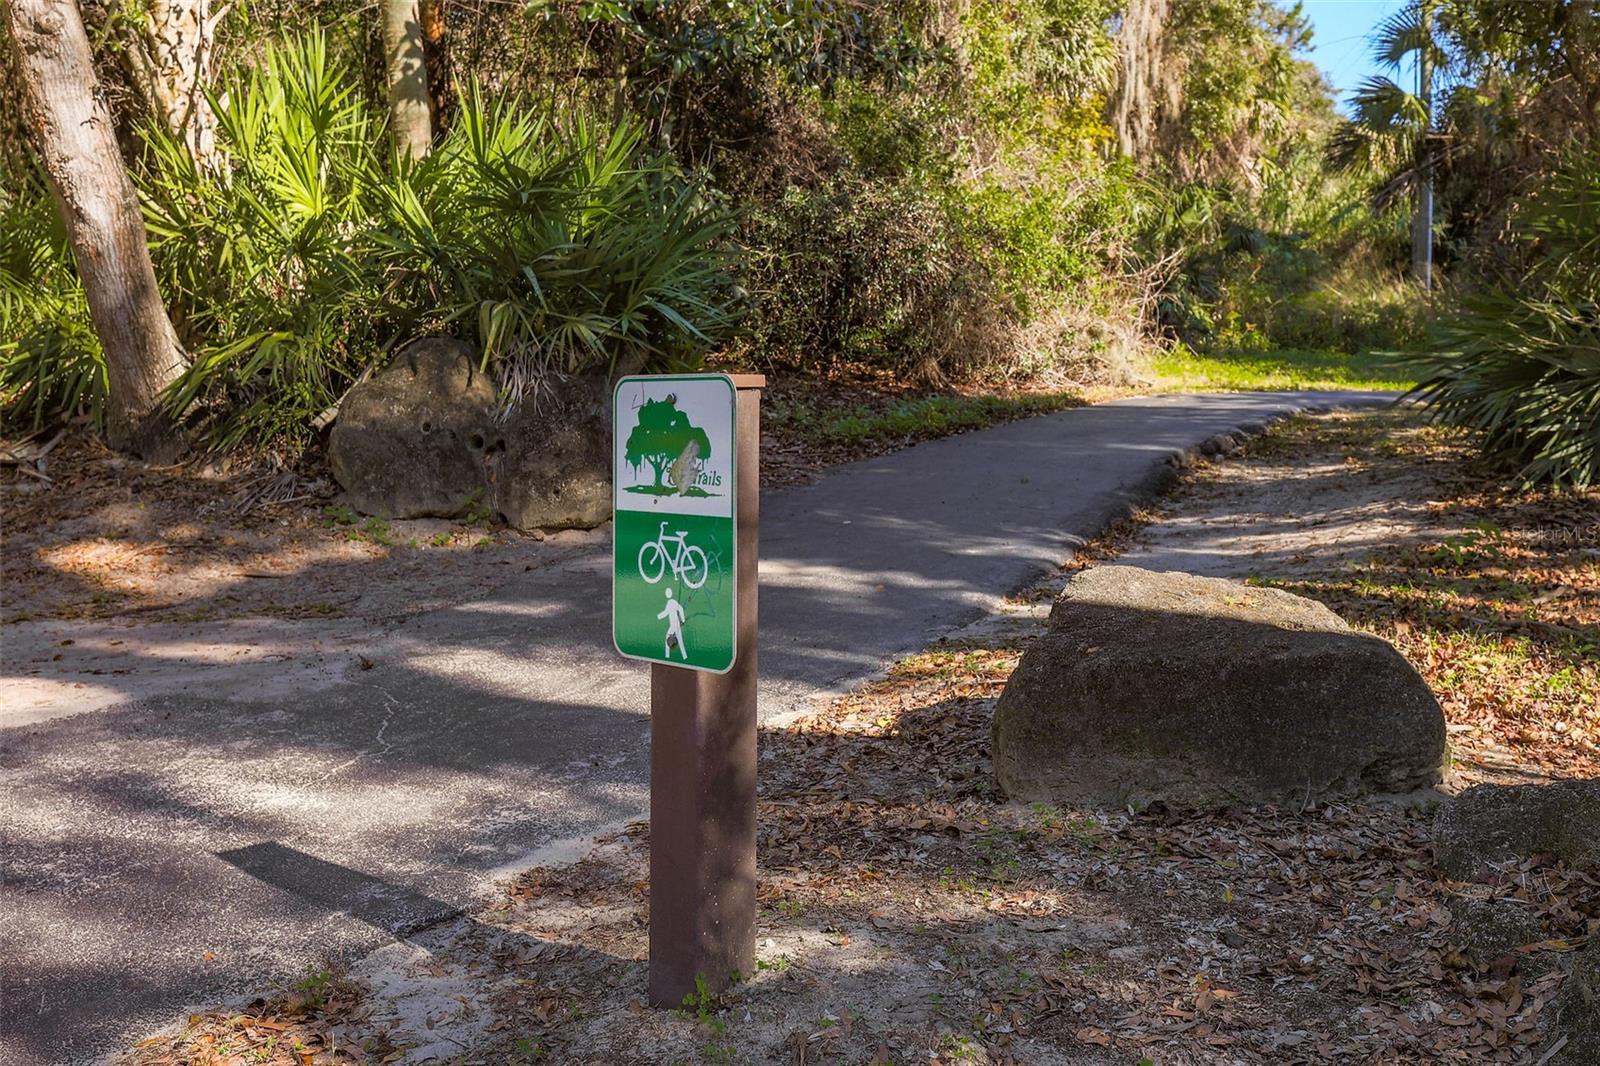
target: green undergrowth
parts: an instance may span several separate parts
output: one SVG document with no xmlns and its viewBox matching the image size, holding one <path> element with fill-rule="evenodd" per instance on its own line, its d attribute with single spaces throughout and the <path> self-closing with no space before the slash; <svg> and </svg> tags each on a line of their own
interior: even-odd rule
<svg viewBox="0 0 1600 1066">
<path fill-rule="evenodd" d="M 1363 389 L 1405 391 L 1414 383 L 1393 355 L 1375 352 L 1353 354 L 1334 351 L 1289 350 L 1253 351 L 1214 354 L 1202 354 L 1181 346 L 1156 357 L 1151 364 L 1159 387 L 1167 390 L 1182 391 L 1206 388 L 1243 390 L 1320 389 Z"/>
<path fill-rule="evenodd" d="M 801 437 L 847 445 L 930 439 L 984 427 L 1011 420 L 1081 406 L 1085 402 L 1082 396 L 1068 391 L 1008 394 L 948 394 L 899 399 L 884 403 L 861 403 L 838 407 L 822 407 L 803 402 L 773 405 L 764 416 L 771 426 Z"/>
</svg>

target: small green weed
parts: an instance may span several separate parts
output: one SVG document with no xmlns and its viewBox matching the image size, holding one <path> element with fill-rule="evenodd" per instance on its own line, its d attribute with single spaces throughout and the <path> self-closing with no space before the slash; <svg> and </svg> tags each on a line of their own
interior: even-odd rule
<svg viewBox="0 0 1600 1066">
<path fill-rule="evenodd" d="M 495 518 L 495 513 L 493 509 L 483 498 L 485 491 L 481 488 L 475 488 L 470 492 L 466 502 L 466 512 L 464 521 L 468 527 L 480 528 L 489 526 Z"/>
<path fill-rule="evenodd" d="M 727 1037 L 727 1026 L 721 1016 L 723 1005 L 721 997 L 710 993 L 703 975 L 697 974 L 695 978 L 695 991 L 685 996 L 679 1015 L 694 1021 L 701 1029 L 709 1034 L 711 1041 L 701 1048 L 702 1061 L 714 1063 L 732 1064 L 738 1061 L 738 1051 Z"/>
<path fill-rule="evenodd" d="M 806 906 L 798 900 L 787 898 L 776 901 L 775 908 L 783 915 L 790 918 L 797 918 L 803 916 L 807 911 Z"/>
<path fill-rule="evenodd" d="M 392 527 L 388 521 L 378 517 L 369 517 L 363 527 L 363 532 L 370 541 L 382 546 L 393 546 Z"/>
<path fill-rule="evenodd" d="M 307 1008 L 313 1010 L 320 1009 L 326 1002 L 333 980 L 332 974 L 328 970 L 314 972 L 293 985 L 294 990 L 301 995 Z"/>
<path fill-rule="evenodd" d="M 975 1062 L 985 1060 L 985 1055 L 982 1046 L 965 1035 L 957 1034 L 951 1034 L 946 1041 L 945 1049 L 947 1057 L 953 1062 Z"/>
<path fill-rule="evenodd" d="M 1444 538 L 1431 552 L 1436 562 L 1462 567 L 1478 560 L 1493 560 L 1501 555 L 1498 542 L 1502 530 L 1493 522 L 1484 521 L 1472 524 L 1465 533 Z"/>
<path fill-rule="evenodd" d="M 546 1061 L 548 1057 L 548 1049 L 540 1042 L 526 1038 L 516 1040 L 514 1047 L 515 1058 L 511 1059 L 511 1066 L 527 1066 Z"/>
</svg>

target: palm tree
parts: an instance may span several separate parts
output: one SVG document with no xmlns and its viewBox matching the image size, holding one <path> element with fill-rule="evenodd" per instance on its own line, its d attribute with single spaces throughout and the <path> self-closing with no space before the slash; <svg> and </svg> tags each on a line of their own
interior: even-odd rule
<svg viewBox="0 0 1600 1066">
<path fill-rule="evenodd" d="M 1380 24 L 1372 39 L 1375 59 L 1398 77 L 1403 67 L 1414 64 L 1417 70 L 1416 92 L 1405 89 L 1392 76 L 1380 75 L 1365 79 L 1351 98 L 1352 118 L 1341 124 L 1329 141 L 1328 156 L 1333 167 L 1345 171 L 1358 170 L 1377 176 L 1373 194 L 1374 205 L 1382 209 L 1408 193 L 1415 197 L 1416 209 L 1413 225 L 1413 270 L 1424 288 L 1431 286 L 1432 242 L 1432 172 L 1445 147 L 1445 138 L 1435 125 L 1433 83 L 1436 70 L 1447 77 L 1451 70 L 1450 57 L 1435 26 L 1431 0 L 1415 0 Z"/>
</svg>

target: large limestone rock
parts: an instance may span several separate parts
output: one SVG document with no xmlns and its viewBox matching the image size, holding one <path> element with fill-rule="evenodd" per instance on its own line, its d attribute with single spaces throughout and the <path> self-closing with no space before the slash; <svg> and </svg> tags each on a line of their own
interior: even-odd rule
<svg viewBox="0 0 1600 1066">
<path fill-rule="evenodd" d="M 602 376 L 551 380 L 522 401 L 507 425 L 500 425 L 496 386 L 478 370 L 477 354 L 467 345 L 449 338 L 426 338 L 405 346 L 386 370 L 348 393 L 330 438 L 329 461 L 350 505 L 360 512 L 392 518 L 457 517 L 473 509 L 499 514 L 510 524 L 523 530 L 593 528 L 610 518 L 610 393 Z"/>
<path fill-rule="evenodd" d="M 1557 1000 L 1551 1048 L 1547 1064 L 1543 1056 L 1539 1061 L 1547 1066 L 1593 1066 L 1600 1061 L 1600 936 L 1592 936 L 1586 948 L 1572 956 L 1570 968 Z"/>
<path fill-rule="evenodd" d="M 611 395 L 603 377 L 595 376 L 558 381 L 524 400 L 504 432 L 505 450 L 492 458 L 495 507 L 508 523 L 523 530 L 542 529 L 594 528 L 611 517 Z"/>
<path fill-rule="evenodd" d="M 1549 968 L 1544 953 L 1525 953 L 1519 950 L 1548 939 L 1536 911 L 1520 899 L 1496 898 L 1460 898 L 1450 903 L 1451 921 L 1448 933 L 1450 943 L 1478 965 L 1488 967 L 1508 956 L 1517 957 L 1519 971 L 1526 979 L 1535 968 L 1541 973 Z"/>
<path fill-rule="evenodd" d="M 405 346 L 386 370 L 349 390 L 330 436 L 329 457 L 334 476 L 345 491 L 349 505 L 362 512 L 391 518 L 448 517 L 459 515 L 488 492 L 485 452 L 503 446 L 493 417 L 498 390 L 478 369 L 474 354 L 469 346 L 449 338 L 424 338 Z"/>
<path fill-rule="evenodd" d="M 994 766 L 1002 787 L 1017 799 L 1105 806 L 1136 805 L 1212 806 L 1264 802 L 1294 803 L 1362 792 L 1403 792 L 1440 782 L 1446 755 L 1445 725 L 1440 708 L 1423 680 L 1385 640 L 1353 631 L 1322 604 L 1284 592 L 1224 580 L 1103 565 L 1082 572 L 1066 586 L 1051 612 L 1048 631 L 1029 647 L 996 706 L 992 736 Z"/>
<path fill-rule="evenodd" d="M 1600 780 L 1576 780 L 1537 785 L 1479 785 L 1468 789 L 1441 809 L 1435 824 L 1435 851 L 1437 863 L 1446 875 L 1459 880 L 1471 879 L 1488 866 L 1544 855 L 1576 867 L 1600 870 Z"/>
</svg>

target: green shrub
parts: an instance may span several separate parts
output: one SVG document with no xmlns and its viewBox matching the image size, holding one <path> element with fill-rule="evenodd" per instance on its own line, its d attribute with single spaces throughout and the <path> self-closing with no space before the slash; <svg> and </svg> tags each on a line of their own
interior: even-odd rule
<svg viewBox="0 0 1600 1066">
<path fill-rule="evenodd" d="M 1260 322 L 1273 347 L 1296 349 L 1322 349 L 1350 353 L 1397 349 L 1414 345 L 1424 334 L 1429 305 L 1426 295 L 1410 280 L 1399 276 L 1374 274 L 1369 266 L 1319 282 L 1307 291 L 1271 296 L 1244 313 Z"/>
<path fill-rule="evenodd" d="M 1105 234 L 1113 228 L 1098 188 L 1072 187 L 1056 182 L 1041 182 L 1026 188 L 993 181 L 953 191 L 950 206 L 952 213 L 963 219 L 963 232 L 974 252 L 989 268 L 1022 320 L 1029 320 L 1059 300 L 1093 285 L 1108 269 Z"/>
<path fill-rule="evenodd" d="M 234 69 L 213 96 L 221 160 L 216 170 L 200 169 L 181 140 L 162 128 L 147 129 L 148 163 L 139 176 L 158 279 L 193 362 L 166 397 L 175 415 L 207 419 L 209 440 L 224 451 L 249 443 L 304 442 L 311 419 L 334 403 L 349 384 L 381 358 L 383 341 L 416 324 L 385 315 L 385 282 L 370 256 L 380 201 L 375 192 L 388 179 L 378 151 L 385 138 L 382 116 L 372 111 L 328 51 L 324 36 L 317 34 L 267 49 L 261 61 Z"/>
<path fill-rule="evenodd" d="M 269 48 L 262 60 L 233 74 L 214 97 L 224 166 L 218 173 L 199 170 L 180 141 L 159 130 L 148 133 L 150 160 L 142 181 L 157 268 L 195 362 L 167 397 L 174 412 L 205 421 L 208 439 L 221 450 L 276 441 L 303 446 L 316 416 L 334 404 L 349 385 L 380 363 L 393 343 L 420 332 L 454 331 L 477 341 L 486 365 L 516 396 L 546 373 L 616 366 L 664 368 L 691 364 L 732 330 L 737 310 L 725 243 L 733 220 L 666 156 L 641 152 L 639 122 L 625 118 L 609 131 L 581 117 L 560 126 L 516 100 L 467 92 L 447 137 L 418 162 L 391 157 L 382 117 L 357 93 L 353 73 L 330 56 L 324 36 L 315 34 Z"/>
<path fill-rule="evenodd" d="M 1413 284 L 1385 267 L 1375 253 L 1378 238 L 1399 216 L 1376 217 L 1365 207 L 1329 214 L 1317 203 L 1287 204 L 1280 190 L 1265 202 L 1254 201 L 1240 191 L 1216 184 L 1192 183 L 1173 189 L 1148 182 L 1139 243 L 1145 261 L 1174 261 L 1156 300 L 1157 322 L 1172 336 L 1200 352 L 1259 352 L 1275 348 L 1355 353 L 1406 346 L 1420 338 L 1428 309 L 1427 297 Z M 1271 228 L 1274 222 L 1303 222 L 1308 228 L 1288 232 Z"/>
<path fill-rule="evenodd" d="M 791 188 L 779 203 L 753 213 L 747 237 L 749 278 L 755 309 L 748 342 L 752 359 L 768 367 L 824 373 L 847 363 L 859 363 L 929 383 L 970 370 L 986 353 L 969 331 L 984 325 L 993 308 L 992 279 L 967 251 L 943 201 L 914 179 L 878 180 L 842 176 L 816 189 Z"/>
<path fill-rule="evenodd" d="M 518 377 L 605 367 L 669 369 L 693 365 L 708 348 L 729 334 L 738 316 L 728 244 L 734 218 L 665 155 L 641 152 L 642 124 L 627 118 L 608 132 L 581 118 L 563 129 L 533 115 L 516 100 L 484 100 L 475 89 L 463 99 L 458 120 L 437 150 L 380 191 L 387 210 L 377 261 L 413 305 L 438 304 L 448 320 L 474 323 L 486 362 L 511 368 Z"/>
<path fill-rule="evenodd" d="M 1518 221 L 1519 231 L 1532 247 L 1533 261 L 1525 279 L 1468 298 L 1439 324 L 1429 350 L 1416 358 L 1420 380 L 1414 391 L 1440 419 L 1476 431 L 1488 455 L 1519 463 L 1523 480 L 1583 487 L 1600 484 L 1600 147 L 1573 154 L 1548 187 Z"/>
<path fill-rule="evenodd" d="M 0 186 L 0 410 L 7 425 L 32 430 L 61 415 L 87 414 L 97 428 L 103 428 L 107 380 L 103 354 L 89 320 L 85 293 L 74 268 L 59 218 L 41 179 L 30 169 L 12 187 Z"/>
<path fill-rule="evenodd" d="M 1600 484 L 1600 308 L 1591 289 L 1587 295 L 1556 291 L 1539 298 L 1498 291 L 1469 298 L 1436 329 L 1433 349 L 1416 360 L 1421 380 L 1414 391 L 1441 420 L 1476 431 L 1487 454 L 1520 464 L 1520 475 L 1527 483 L 1548 482 L 1583 487 Z"/>
</svg>

